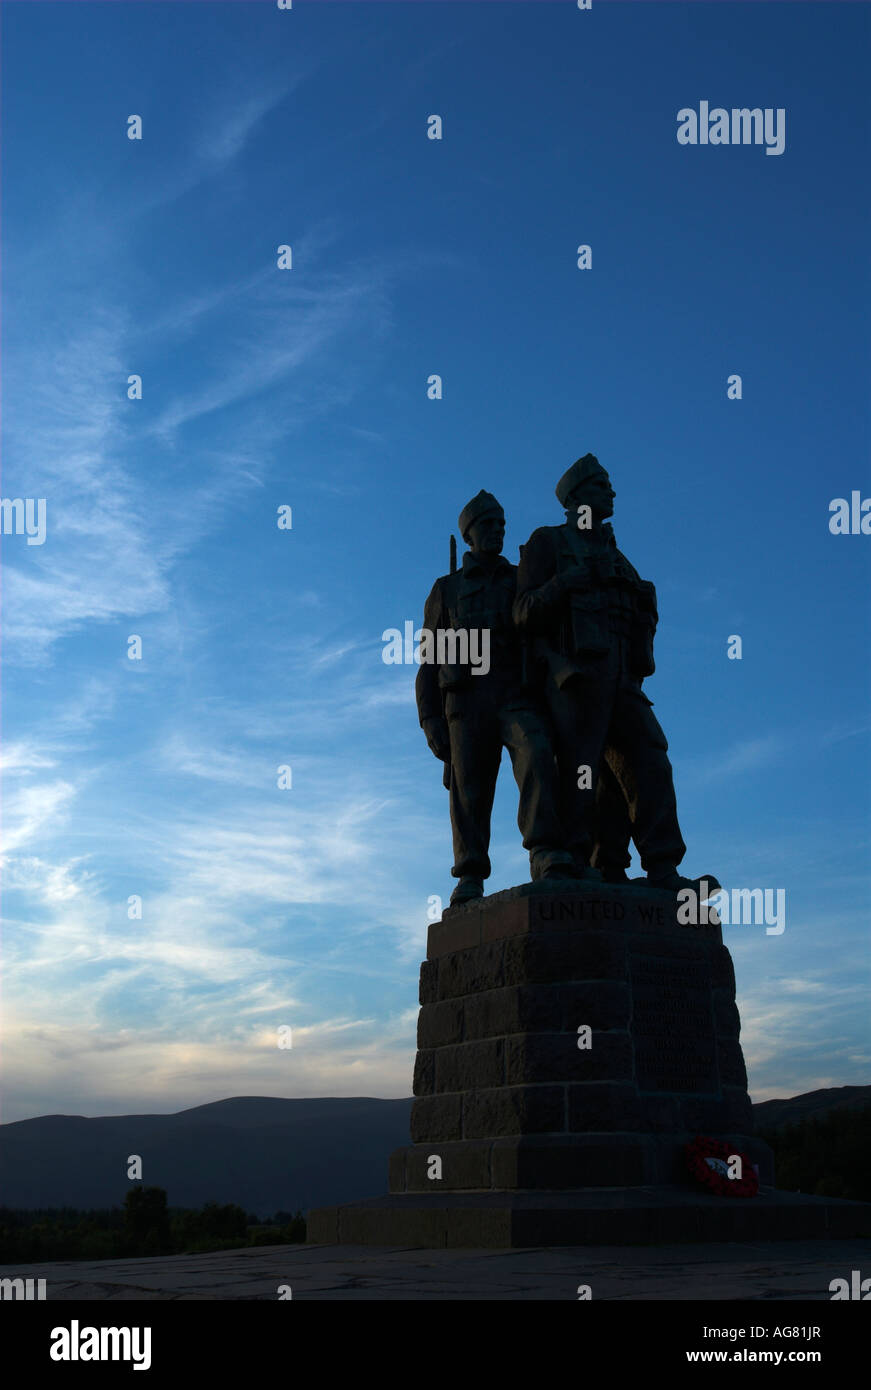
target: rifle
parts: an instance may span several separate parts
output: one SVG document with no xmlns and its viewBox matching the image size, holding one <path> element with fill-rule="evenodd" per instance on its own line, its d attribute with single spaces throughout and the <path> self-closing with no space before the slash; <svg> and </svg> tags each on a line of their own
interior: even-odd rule
<svg viewBox="0 0 871 1390">
<path fill-rule="evenodd" d="M 455 535 L 452 532 L 450 536 L 450 544 L 449 548 L 450 560 L 450 575 L 453 576 L 457 571 L 457 548 Z M 450 791 L 452 779 L 452 767 L 450 761 L 446 761 L 444 765 L 443 778 L 443 786 Z"/>
</svg>

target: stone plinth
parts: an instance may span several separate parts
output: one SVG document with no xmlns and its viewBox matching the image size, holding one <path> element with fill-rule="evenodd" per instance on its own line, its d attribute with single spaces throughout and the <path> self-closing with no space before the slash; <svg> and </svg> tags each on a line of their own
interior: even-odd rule
<svg viewBox="0 0 871 1390">
<path fill-rule="evenodd" d="M 624 887 L 547 881 L 506 891 L 448 912 L 430 927 L 427 957 L 421 968 L 419 1025 L 410 1144 L 389 1156 L 389 1196 L 308 1213 L 308 1242 L 433 1247 L 507 1247 L 849 1237 L 871 1235 L 871 1204 L 775 1192 L 771 1150 L 753 1135 L 731 959 L 716 918 L 699 927 L 679 924 L 675 895 L 650 889 L 643 880 Z M 726 1140 L 758 1166 L 762 1188 L 756 1198 L 715 1197 L 689 1184 L 683 1146 L 698 1134 Z"/>
<path fill-rule="evenodd" d="M 507 1248 L 663 1245 L 737 1241 L 851 1239 L 871 1236 L 871 1204 L 780 1192 L 765 1187 L 752 1199 L 719 1198 L 701 1191 L 667 1185 L 654 1187 L 598 1188 L 567 1192 L 472 1192 L 391 1195 L 308 1213 L 307 1242 L 314 1244 L 402 1246 L 424 1248 Z"/>
<path fill-rule="evenodd" d="M 681 1182 L 685 1174 L 683 1144 L 699 1133 L 728 1140 L 758 1163 L 763 1182 L 774 1181 L 769 1148 L 752 1137 L 752 1116 L 740 1043 L 733 966 L 717 921 L 691 928 L 678 923 L 675 894 L 638 887 L 568 885 L 556 892 L 551 884 L 513 890 L 452 911 L 430 927 L 427 958 L 422 967 L 410 1147 L 395 1151 L 390 1160 L 390 1192 L 562 1190 Z"/>
</svg>

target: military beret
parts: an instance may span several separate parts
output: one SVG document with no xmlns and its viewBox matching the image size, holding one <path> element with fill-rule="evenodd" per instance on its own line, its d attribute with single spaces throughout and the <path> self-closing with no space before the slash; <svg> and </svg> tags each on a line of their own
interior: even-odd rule
<svg viewBox="0 0 871 1390">
<path fill-rule="evenodd" d="M 560 504 L 565 506 L 572 493 L 583 481 L 597 473 L 605 471 L 595 456 L 588 453 L 577 461 L 565 472 L 556 485 L 555 492 Z"/>
<path fill-rule="evenodd" d="M 482 516 L 495 511 L 504 516 L 503 509 L 496 496 L 482 489 L 475 497 L 468 502 L 461 512 L 458 519 L 458 527 L 461 535 L 465 540 L 467 530 L 471 524 Z"/>
</svg>

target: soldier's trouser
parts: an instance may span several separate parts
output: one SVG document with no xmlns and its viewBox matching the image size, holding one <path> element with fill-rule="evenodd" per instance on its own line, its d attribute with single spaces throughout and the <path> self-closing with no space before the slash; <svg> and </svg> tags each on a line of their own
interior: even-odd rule
<svg viewBox="0 0 871 1390">
<path fill-rule="evenodd" d="M 489 846 L 492 807 L 503 746 L 508 749 L 519 792 L 518 823 L 525 847 L 540 864 L 569 862 L 565 833 L 558 810 L 559 784 L 551 736 L 544 716 L 529 704 L 510 700 L 504 703 L 481 696 L 475 703 L 474 710 L 453 712 L 447 709 L 452 761 L 451 814 L 455 862 L 451 873 L 455 877 L 490 877 Z"/>
<path fill-rule="evenodd" d="M 629 847 L 632 836 L 632 827 L 626 798 L 621 782 L 612 770 L 608 757 L 617 757 L 611 750 L 606 749 L 600 764 L 595 804 L 595 830 L 594 843 L 590 859 L 591 865 L 608 870 L 627 869 L 632 861 Z"/>
<path fill-rule="evenodd" d="M 561 689 L 551 684 L 547 695 L 556 735 L 560 770 L 561 803 L 571 849 L 578 859 L 588 861 L 594 842 L 597 787 L 602 759 L 607 747 L 609 766 L 625 792 L 633 839 L 646 872 L 659 864 L 679 865 L 686 851 L 678 823 L 672 769 L 667 754 L 667 740 L 640 685 L 620 673 L 584 681 L 570 680 Z M 578 788 L 578 768 L 588 765 L 592 771 L 592 787 Z"/>
</svg>

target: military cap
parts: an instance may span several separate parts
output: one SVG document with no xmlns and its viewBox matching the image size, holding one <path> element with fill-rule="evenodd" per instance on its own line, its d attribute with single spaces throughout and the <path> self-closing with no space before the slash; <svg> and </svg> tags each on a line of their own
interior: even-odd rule
<svg viewBox="0 0 871 1390">
<path fill-rule="evenodd" d="M 578 486 L 588 478 L 599 472 L 605 472 L 595 455 L 588 453 L 577 461 L 565 472 L 556 485 L 555 492 L 559 501 L 563 506 L 567 505 L 567 500 Z"/>
<path fill-rule="evenodd" d="M 495 511 L 504 515 L 503 509 L 497 498 L 491 493 L 482 489 L 475 497 L 468 502 L 461 512 L 458 519 L 458 527 L 461 535 L 465 541 L 467 531 L 470 525 L 484 515 Z"/>
</svg>

